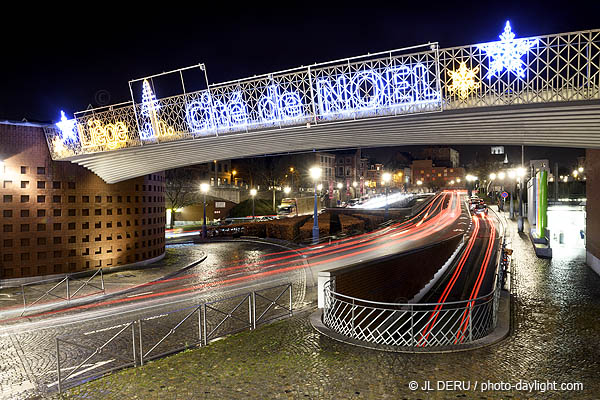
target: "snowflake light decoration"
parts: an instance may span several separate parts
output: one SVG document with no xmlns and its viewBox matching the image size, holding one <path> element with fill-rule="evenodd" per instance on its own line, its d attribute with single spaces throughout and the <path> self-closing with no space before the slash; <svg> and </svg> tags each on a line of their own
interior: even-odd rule
<svg viewBox="0 0 600 400">
<path fill-rule="evenodd" d="M 460 68 L 456 71 L 447 71 L 452 79 L 452 83 L 449 87 L 450 92 L 456 92 L 461 100 L 465 100 L 468 96 L 470 92 L 475 90 L 480 87 L 480 83 L 476 81 L 476 75 L 479 70 L 478 66 L 472 69 L 468 69 L 465 62 L 460 62 Z"/>
<path fill-rule="evenodd" d="M 61 110 L 61 121 L 55 124 L 59 128 L 61 132 L 61 137 L 64 143 L 68 141 L 74 142 L 78 141 L 77 140 L 77 134 L 75 128 L 75 119 L 68 120 L 65 115 L 64 111 Z"/>
<path fill-rule="evenodd" d="M 501 72 L 506 68 L 508 72 L 512 72 L 521 78 L 525 77 L 524 63 L 520 58 L 525 54 L 535 45 L 538 43 L 538 39 L 515 39 L 515 35 L 512 31 L 509 21 L 507 21 L 503 32 L 499 37 L 501 41 L 477 45 L 478 49 L 486 53 L 490 57 L 489 70 L 486 76 L 489 80 L 494 75 Z"/>
</svg>

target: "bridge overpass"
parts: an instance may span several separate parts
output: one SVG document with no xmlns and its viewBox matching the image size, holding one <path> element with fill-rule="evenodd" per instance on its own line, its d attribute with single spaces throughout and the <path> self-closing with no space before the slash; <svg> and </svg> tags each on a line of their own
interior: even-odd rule
<svg viewBox="0 0 600 400">
<path fill-rule="evenodd" d="M 141 102 L 135 94 L 129 103 L 92 110 L 86 110 L 45 129 L 53 160 L 67 160 L 89 168 L 109 184 L 157 171 L 210 161 L 258 155 L 337 148 L 426 144 L 502 144 L 600 148 L 600 29 L 517 39 L 508 21 L 497 42 L 443 49 L 434 43 L 308 66 L 225 83 L 207 85 L 206 89 L 188 93 L 182 76 L 182 94 L 160 99 L 160 88 L 154 82 L 159 76 L 141 80 Z"/>
</svg>

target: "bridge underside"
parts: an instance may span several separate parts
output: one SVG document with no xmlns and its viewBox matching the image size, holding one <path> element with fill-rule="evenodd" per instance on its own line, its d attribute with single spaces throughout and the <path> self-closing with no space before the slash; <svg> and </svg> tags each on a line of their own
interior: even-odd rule
<svg viewBox="0 0 600 400">
<path fill-rule="evenodd" d="M 206 137 L 175 142 L 145 145 L 141 147 L 74 157 L 69 160 L 91 170 L 109 184 L 168 169 L 207 162 L 217 159 L 229 159 L 268 154 L 355 147 L 375 147 L 429 144 L 516 145 L 570 147 L 600 149 L 600 101 L 581 101 L 576 102 L 507 106 L 449 111 L 435 113 L 315 125 L 304 127 L 222 135 L 218 137 Z"/>
</svg>

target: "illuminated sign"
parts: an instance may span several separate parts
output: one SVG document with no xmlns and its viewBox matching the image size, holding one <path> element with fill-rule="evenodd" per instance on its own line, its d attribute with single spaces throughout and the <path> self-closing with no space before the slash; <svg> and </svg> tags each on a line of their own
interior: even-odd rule
<svg viewBox="0 0 600 400">
<path fill-rule="evenodd" d="M 268 86 L 256 104 L 258 118 L 254 120 L 250 118 L 247 104 L 243 98 L 242 92 L 238 91 L 232 92 L 228 99 L 219 100 L 212 96 L 208 91 L 204 91 L 198 100 L 187 103 L 186 108 L 186 120 L 190 131 L 197 135 L 207 134 L 216 129 L 225 129 L 242 130 L 249 126 L 262 124 L 267 125 L 279 122 L 294 122 L 304 118 L 303 103 L 300 94 L 294 91 L 281 91 L 278 85 L 273 84 Z"/>
<path fill-rule="evenodd" d="M 77 124 L 77 129 L 80 135 L 82 147 L 101 147 L 105 146 L 109 149 L 113 150 L 124 146 L 127 141 L 128 128 L 126 124 L 121 121 L 109 124 L 104 124 L 98 119 L 87 121 L 87 128 L 82 124 Z"/>
<path fill-rule="evenodd" d="M 335 77 L 318 79 L 316 83 L 317 105 L 320 116 L 326 116 L 338 114 L 347 115 L 357 112 L 374 110 L 399 106 L 406 106 L 414 104 L 437 102 L 440 98 L 439 93 L 430 85 L 428 68 L 424 64 L 418 63 L 414 65 L 405 65 L 387 68 L 381 72 L 374 70 L 365 70 L 359 71 L 350 76 L 342 74 Z"/>
<path fill-rule="evenodd" d="M 499 37 L 501 41 L 477 45 L 478 49 L 486 53 L 490 58 L 489 69 L 486 76 L 489 80 L 493 76 L 500 73 L 505 69 L 521 78 L 525 77 L 524 63 L 521 58 L 525 54 L 534 46 L 538 43 L 538 39 L 515 39 L 515 35 L 512 31 L 509 21 L 507 21 L 503 32 Z"/>
<path fill-rule="evenodd" d="M 479 88 L 480 87 L 480 83 L 476 81 L 476 76 L 479 70 L 479 66 L 472 69 L 468 69 L 465 62 L 461 62 L 458 71 L 448 71 L 448 73 L 452 79 L 452 83 L 449 87 L 449 91 L 453 93 L 457 93 L 460 99 L 464 100 L 468 97 L 469 93 Z"/>
<path fill-rule="evenodd" d="M 362 69 L 350 74 L 314 78 L 314 97 L 313 112 L 321 119 L 327 119 L 332 116 L 341 119 L 353 119 L 357 112 L 362 116 L 385 114 L 387 110 L 390 115 L 398 108 L 420 104 L 439 103 L 441 98 L 439 92 L 430 80 L 430 68 L 422 63 L 416 63 L 377 70 L 373 69 Z M 195 100 L 186 103 L 185 119 L 189 130 L 196 136 L 211 134 L 218 130 L 238 131 L 254 127 L 268 127 L 281 123 L 287 125 L 303 123 L 315 118 L 304 105 L 311 103 L 307 95 L 295 90 L 282 90 L 283 85 L 274 83 L 258 88 L 260 95 L 236 90 L 216 96 L 207 90 L 197 95 Z"/>
</svg>

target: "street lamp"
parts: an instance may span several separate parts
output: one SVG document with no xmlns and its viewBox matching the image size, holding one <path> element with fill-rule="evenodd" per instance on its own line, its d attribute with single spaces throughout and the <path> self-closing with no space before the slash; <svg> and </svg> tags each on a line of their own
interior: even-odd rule
<svg viewBox="0 0 600 400">
<path fill-rule="evenodd" d="M 200 188 L 200 189 L 203 194 L 203 218 L 202 235 L 202 239 L 206 239 L 207 235 L 206 218 L 206 194 L 208 193 L 210 186 L 208 183 L 201 183 Z"/>
<path fill-rule="evenodd" d="M 290 167 L 289 169 L 291 176 L 291 188 L 293 188 L 293 184 L 294 172 L 294 167 Z"/>
<path fill-rule="evenodd" d="M 518 228 L 518 232 L 523 232 L 524 227 L 523 214 L 523 192 L 524 178 L 526 171 L 524 167 L 520 167 L 516 169 L 516 174 L 518 178 L 518 191 L 519 205 Z"/>
<path fill-rule="evenodd" d="M 255 197 L 257 193 L 257 190 L 253 188 L 250 190 L 250 194 L 252 198 L 252 220 L 256 219 L 255 218 Z"/>
<path fill-rule="evenodd" d="M 382 179 L 385 185 L 385 193 L 386 197 L 385 208 L 385 212 L 384 219 L 387 220 L 388 218 L 388 207 L 389 209 L 388 200 L 388 185 L 391 180 L 391 174 L 387 172 L 382 174 Z"/>
<path fill-rule="evenodd" d="M 498 176 L 498 179 L 503 180 L 506 176 L 505 172 L 501 171 L 502 172 L 499 172 L 497 176 Z"/>
<path fill-rule="evenodd" d="M 234 186 L 237 186 L 235 180 L 235 176 L 237 173 L 238 172 L 234 169 L 233 171 L 232 169 L 231 176 L 232 174 L 231 179 L 231 184 L 232 182 Z"/>
<path fill-rule="evenodd" d="M 285 187 L 284 189 L 284 193 L 287 195 L 291 192 L 291 188 L 289 187 Z"/>
<path fill-rule="evenodd" d="M 584 167 L 580 166 L 578 169 L 578 172 L 581 173 L 584 171 Z M 1 166 L 1 161 L 0 163 L 0 168 Z"/>
<path fill-rule="evenodd" d="M 317 182 L 321 176 L 321 167 L 312 167 L 309 171 L 310 175 L 314 182 L 314 217 L 313 215 L 314 223 L 312 231 L 313 244 L 317 244 L 319 239 L 318 211 L 317 209 L 318 205 L 317 190 Z"/>
</svg>

